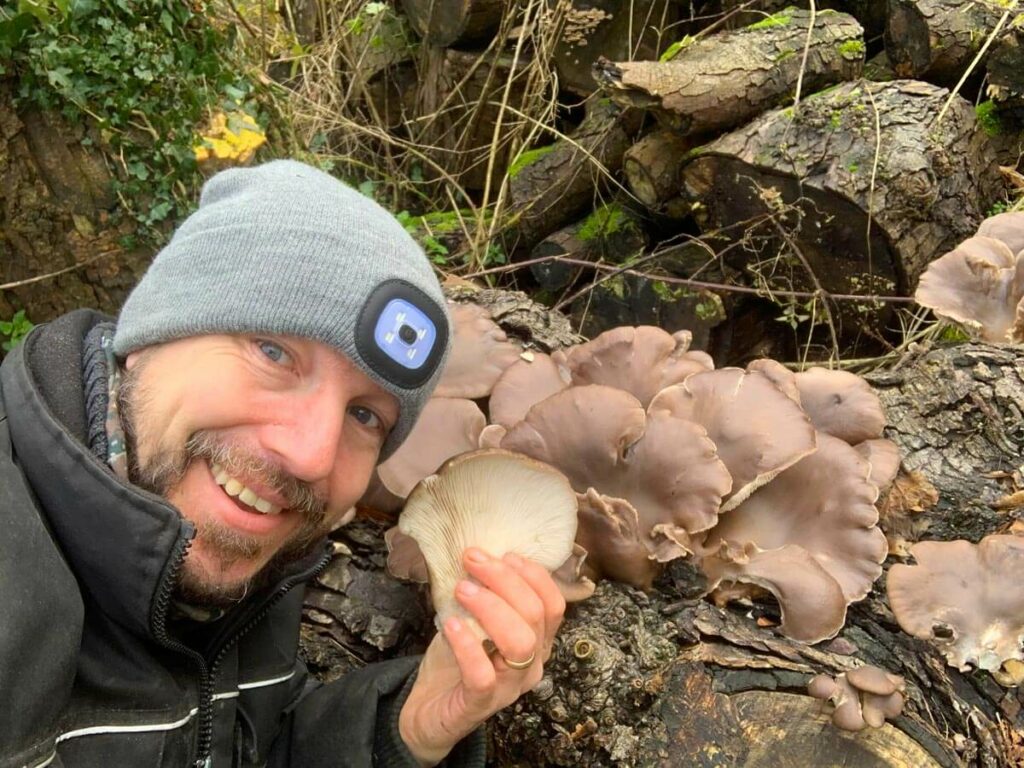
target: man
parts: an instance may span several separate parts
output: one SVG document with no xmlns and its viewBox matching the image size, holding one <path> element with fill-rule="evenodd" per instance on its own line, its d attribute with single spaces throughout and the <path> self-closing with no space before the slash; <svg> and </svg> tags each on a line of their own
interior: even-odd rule
<svg viewBox="0 0 1024 768">
<path fill-rule="evenodd" d="M 534 564 L 468 549 L 458 598 L 494 640 L 490 656 L 461 621 L 449 620 L 421 659 L 401 659 L 352 672 L 334 685 L 318 686 L 296 659 L 303 584 L 327 565 L 324 535 L 348 517 L 377 463 L 392 453 L 409 432 L 439 377 L 450 342 L 444 297 L 420 248 L 385 210 L 327 175 L 296 162 L 281 161 L 223 172 L 207 182 L 197 211 L 183 223 L 126 302 L 116 326 L 100 315 L 83 309 L 34 330 L 0 368 L 0 515 L 4 533 L 0 541 L 0 767 L 299 766 L 483 766 L 482 721 L 537 684 L 565 606 L 549 574 Z"/>
</svg>

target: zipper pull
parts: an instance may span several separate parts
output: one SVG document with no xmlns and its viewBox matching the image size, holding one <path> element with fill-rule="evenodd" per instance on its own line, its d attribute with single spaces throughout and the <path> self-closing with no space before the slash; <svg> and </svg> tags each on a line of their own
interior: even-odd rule
<svg viewBox="0 0 1024 768">
<path fill-rule="evenodd" d="M 195 764 L 195 768 L 212 768 L 212 754 L 207 756 L 204 760 L 196 760 Z"/>
</svg>

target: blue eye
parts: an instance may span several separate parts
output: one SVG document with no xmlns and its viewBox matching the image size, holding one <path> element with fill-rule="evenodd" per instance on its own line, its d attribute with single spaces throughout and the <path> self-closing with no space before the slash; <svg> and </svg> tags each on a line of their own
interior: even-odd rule
<svg viewBox="0 0 1024 768">
<path fill-rule="evenodd" d="M 383 427 L 383 422 L 379 416 L 370 409 L 360 406 L 352 406 L 349 411 L 361 424 L 375 429 Z"/>
<path fill-rule="evenodd" d="M 275 363 L 282 364 L 287 364 L 290 360 L 288 353 L 279 345 L 273 342 L 265 340 L 258 340 L 257 343 L 260 350 L 266 357 Z"/>
</svg>

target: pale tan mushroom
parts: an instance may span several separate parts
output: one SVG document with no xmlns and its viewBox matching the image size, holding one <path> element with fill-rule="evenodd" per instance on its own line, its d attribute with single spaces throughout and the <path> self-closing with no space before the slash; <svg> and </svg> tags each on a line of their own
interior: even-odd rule
<svg viewBox="0 0 1024 768">
<path fill-rule="evenodd" d="M 944 654 L 949 664 L 963 671 L 976 668 L 997 672 L 1008 660 L 1024 661 L 1024 591 L 1021 587 L 1021 578 L 1024 573 L 1024 538 L 1010 535 L 990 535 L 976 545 L 964 540 L 917 542 L 909 550 L 917 565 L 895 564 L 888 572 L 887 588 L 890 605 L 902 629 L 915 637 L 932 640 Z"/>
<path fill-rule="evenodd" d="M 579 503 L 577 541 L 588 553 L 582 572 L 591 579 L 609 578 L 627 583 L 642 589 L 650 589 L 660 569 L 652 552 L 647 534 L 640 531 L 638 512 L 626 500 L 607 497 L 590 488 L 586 493 L 577 495 Z"/>
<path fill-rule="evenodd" d="M 645 407 L 658 392 L 668 386 L 681 382 L 694 373 L 713 369 L 713 362 L 707 353 L 689 350 L 693 335 L 687 330 L 672 335 L 655 326 L 623 326 L 606 331 L 591 341 L 565 350 L 564 359 L 574 385 L 597 384 L 616 388 L 629 392 Z"/>
<path fill-rule="evenodd" d="M 737 508 L 721 516 L 719 524 L 706 535 L 704 551 L 717 552 L 723 541 L 738 544 L 751 542 L 764 551 L 792 545 L 798 545 L 817 561 L 839 584 L 848 603 L 862 599 L 882 572 L 881 565 L 888 551 L 885 535 L 877 528 L 878 512 L 874 505 L 879 491 L 869 480 L 870 467 L 854 448 L 837 438 L 819 432 L 817 450 L 777 476 L 771 483 L 762 487 Z"/>
<path fill-rule="evenodd" d="M 798 404 L 801 402 L 799 390 L 796 383 L 795 373 L 779 362 L 768 358 L 762 358 L 751 361 L 746 367 L 747 372 L 756 371 L 762 373 L 770 379 L 785 395 Z"/>
<path fill-rule="evenodd" d="M 1006 212 L 989 217 L 983 221 L 976 232 L 977 236 L 986 237 L 1001 241 L 1007 246 L 1010 252 L 1019 256 L 1024 250 L 1024 211 Z"/>
<path fill-rule="evenodd" d="M 459 615 L 483 638 L 485 633 L 460 606 L 455 597 L 455 588 L 459 580 L 468 577 L 462 565 L 464 552 L 468 547 L 477 547 L 498 558 L 511 551 L 554 572 L 573 555 L 577 521 L 577 501 L 567 479 L 554 468 L 525 456 L 498 449 L 483 449 L 461 455 L 447 461 L 436 474 L 424 479 L 411 493 L 399 519 L 398 528 L 405 534 L 415 539 L 427 563 L 432 598 L 439 628 L 449 616 Z"/>
<path fill-rule="evenodd" d="M 733 480 L 732 492 L 722 505 L 722 512 L 735 508 L 759 488 L 815 450 L 815 430 L 798 404 L 784 394 L 764 373 L 733 368 L 691 374 L 683 383 L 663 389 L 652 401 L 649 409 L 652 414 L 664 411 L 676 417 L 700 424 L 714 443 Z"/>
<path fill-rule="evenodd" d="M 377 467 L 377 475 L 383 487 L 395 496 L 404 499 L 418 482 L 435 472 L 447 459 L 464 452 L 477 449 L 486 421 L 484 414 L 471 399 L 433 397 L 428 400 L 415 426 L 401 446 L 384 462 Z"/>
<path fill-rule="evenodd" d="M 877 439 L 866 440 L 853 446 L 860 455 L 867 460 L 870 466 L 869 480 L 878 488 L 880 493 L 884 493 L 888 491 L 898 475 L 901 463 L 899 448 L 892 440 L 881 438 Z"/>
<path fill-rule="evenodd" d="M 510 427 L 522 420 L 533 405 L 570 386 L 569 370 L 556 362 L 551 356 L 541 353 L 533 353 L 530 357 L 518 360 L 504 371 L 493 387 L 488 405 L 490 423 Z"/>
<path fill-rule="evenodd" d="M 462 398 L 480 398 L 489 395 L 494 385 L 504 370 L 520 359 L 522 347 L 509 341 L 504 331 L 493 321 L 489 312 L 479 305 L 471 303 L 449 302 L 448 306 L 451 317 L 453 332 L 452 348 L 440 381 L 434 393 L 435 397 Z"/>
<path fill-rule="evenodd" d="M 800 403 L 816 429 L 855 445 L 866 440 L 880 438 L 886 423 L 885 416 L 878 396 L 864 379 L 849 372 L 813 367 L 794 376 L 800 395 Z"/>
<path fill-rule="evenodd" d="M 808 693 L 815 698 L 831 701 L 835 708 L 832 715 L 832 723 L 841 729 L 856 732 L 868 727 L 881 728 L 887 719 L 892 719 L 901 714 L 904 702 L 903 692 L 906 687 L 903 678 L 874 666 L 866 665 L 840 674 L 834 679 L 826 675 L 818 675 L 808 683 Z"/>
<path fill-rule="evenodd" d="M 599 385 L 569 387 L 532 407 L 523 420 L 510 429 L 501 442 L 501 448 L 519 451 L 563 470 L 578 493 L 593 488 L 605 496 L 627 500 L 638 513 L 640 530 L 650 535 L 656 525 L 662 535 L 679 531 L 677 538 L 684 541 L 686 535 L 706 530 L 715 524 L 721 500 L 732 484 L 729 474 L 702 427 L 664 411 L 648 415 L 635 397 L 622 390 Z M 684 549 L 676 547 L 677 556 L 684 554 Z"/>
<path fill-rule="evenodd" d="M 914 298 L 920 304 L 930 309 L 938 316 L 960 324 L 970 333 L 986 341 L 1000 343 L 1024 341 L 1024 310 L 1021 305 L 1024 294 L 1024 252 L 1016 253 L 1002 240 L 986 236 L 975 236 L 961 243 L 952 251 L 931 262 L 920 279 Z M 993 224 L 988 231 L 997 229 Z"/>
</svg>

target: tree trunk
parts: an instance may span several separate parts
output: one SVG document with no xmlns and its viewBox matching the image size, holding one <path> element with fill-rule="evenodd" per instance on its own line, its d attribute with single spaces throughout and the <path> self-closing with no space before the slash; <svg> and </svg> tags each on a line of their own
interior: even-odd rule
<svg viewBox="0 0 1024 768">
<path fill-rule="evenodd" d="M 793 254 L 795 246 L 825 290 L 836 293 L 866 295 L 912 291 L 925 265 L 974 233 L 985 212 L 999 196 L 1003 185 L 985 133 L 978 128 L 972 106 L 956 97 L 941 122 L 936 118 L 949 96 L 944 89 L 911 80 L 880 84 L 863 81 L 842 85 L 803 100 L 798 108 L 768 113 L 747 126 L 697 150 L 682 172 L 684 193 L 689 200 L 703 204 L 698 213 L 705 228 L 726 227 L 795 206 L 777 225 L 787 230 L 790 270 L 780 270 L 774 262 L 772 275 L 784 274 L 784 281 L 770 284 L 815 291 L 816 285 Z M 778 254 L 778 228 L 770 222 L 744 227 L 750 243 L 762 236 L 768 245 L 755 257 L 733 248 L 733 253 L 749 264 Z M 885 313 L 846 302 L 841 308 L 854 329 L 867 322 L 884 322 Z"/>
<path fill-rule="evenodd" d="M 1016 108 L 1024 107 L 1024 25 L 1018 25 L 1001 36 L 999 42 L 995 44 L 987 60 L 988 84 L 989 91 L 997 101 L 1010 104 Z"/>
<path fill-rule="evenodd" d="M 960 79 L 989 35 L 993 32 L 1006 7 L 987 0 L 889 0 L 889 12 L 885 35 L 885 46 L 895 71 L 900 77 L 921 79 L 941 85 L 952 86 Z"/>
<path fill-rule="evenodd" d="M 588 96 L 598 88 L 592 73 L 592 66 L 599 56 L 618 61 L 635 61 L 656 60 L 660 53 L 674 40 L 662 38 L 662 30 L 672 29 L 678 15 L 676 7 L 667 0 L 596 0 L 586 2 L 572 1 L 565 13 L 562 33 L 553 53 L 553 63 L 559 78 L 560 86 L 580 96 Z"/>
<path fill-rule="evenodd" d="M 85 128 L 72 128 L 55 115 L 36 111 L 16 112 L 9 86 L 0 82 L 0 284 L 19 282 L 71 268 L 60 275 L 0 291 L 0 319 L 7 319 L 18 309 L 27 309 L 30 320 L 43 322 L 83 305 L 113 314 L 147 267 L 151 254 L 148 250 L 124 251 L 119 242 L 134 230 L 132 221 L 118 227 L 111 224 L 110 213 L 117 203 L 109 173 L 99 152 L 84 147 Z"/>
<path fill-rule="evenodd" d="M 483 41 L 498 29 L 505 4 L 499 0 L 402 0 L 402 5 L 416 32 L 430 45 L 441 47 Z"/>
<path fill-rule="evenodd" d="M 694 142 L 672 130 L 658 130 L 649 134 L 630 147 L 624 155 L 623 170 L 628 186 L 635 196 L 652 212 L 665 214 L 674 218 L 682 218 L 690 213 L 690 205 L 679 197 L 679 185 L 680 171 L 686 161 L 689 150 L 693 148 Z"/>
<path fill-rule="evenodd" d="M 601 62 L 595 65 L 596 76 L 611 98 L 622 104 L 652 110 L 664 124 L 683 134 L 705 135 L 733 128 L 790 98 L 802 71 L 804 93 L 811 93 L 834 83 L 859 77 L 866 57 L 862 28 L 852 16 L 830 11 L 817 13 L 810 39 L 810 50 L 804 67 L 803 51 L 808 40 L 809 12 L 789 8 L 739 31 L 715 34 L 684 47 L 668 62 Z"/>
<path fill-rule="evenodd" d="M 623 156 L 639 126 L 641 115 L 632 110 L 624 110 L 606 101 L 598 101 L 568 140 L 560 140 L 551 145 L 523 153 L 518 162 L 513 164 L 508 187 L 508 215 L 514 222 L 511 233 L 505 233 L 508 240 L 507 252 L 526 252 L 547 235 L 575 220 L 594 206 L 607 184 L 607 174 L 614 174 L 621 168 Z"/>
</svg>

